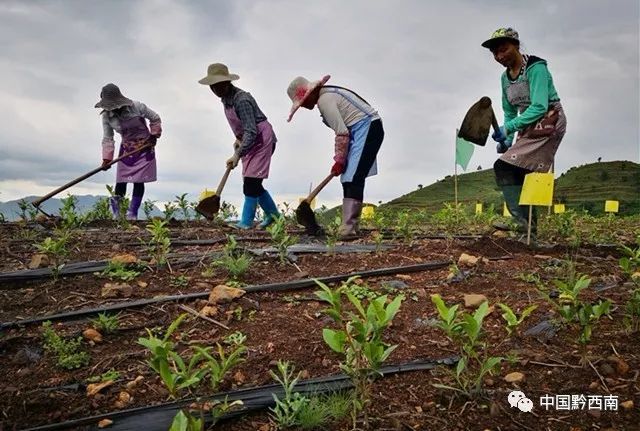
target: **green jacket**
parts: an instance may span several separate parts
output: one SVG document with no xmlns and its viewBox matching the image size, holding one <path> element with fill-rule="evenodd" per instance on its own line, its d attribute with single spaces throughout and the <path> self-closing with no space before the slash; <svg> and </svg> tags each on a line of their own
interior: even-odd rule
<svg viewBox="0 0 640 431">
<path fill-rule="evenodd" d="M 502 74 L 501 79 L 505 131 L 510 138 L 516 131 L 520 131 L 542 118 L 549 108 L 549 103 L 559 101 L 560 99 L 554 86 L 552 77 L 548 69 L 546 60 L 529 55 L 524 73 L 518 76 L 514 81 L 510 80 L 507 70 Z"/>
</svg>

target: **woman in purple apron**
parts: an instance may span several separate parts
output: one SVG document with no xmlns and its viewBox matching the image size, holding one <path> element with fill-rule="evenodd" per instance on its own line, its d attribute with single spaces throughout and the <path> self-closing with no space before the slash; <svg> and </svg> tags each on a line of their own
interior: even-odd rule
<svg viewBox="0 0 640 431">
<path fill-rule="evenodd" d="M 226 65 L 219 63 L 215 63 L 208 66 L 207 75 L 198 83 L 209 86 L 213 93 L 221 99 L 226 117 L 236 138 L 233 156 L 226 162 L 228 167 L 235 168 L 242 159 L 242 166 L 244 203 L 240 222 L 233 226 L 242 229 L 249 229 L 253 227 L 257 204 L 261 207 L 264 213 L 264 218 L 259 227 L 264 228 L 271 224 L 279 214 L 277 207 L 270 194 L 262 185 L 263 180 L 268 178 L 271 158 L 274 151 L 277 140 L 271 125 L 251 94 L 233 86 L 231 82 L 240 78 L 237 74 L 230 74 Z"/>
<path fill-rule="evenodd" d="M 162 132 L 160 116 L 142 103 L 126 98 L 115 84 L 110 83 L 103 87 L 100 95 L 101 99 L 94 107 L 102 109 L 101 115 L 104 134 L 102 142 L 102 150 L 103 166 L 109 163 L 114 157 L 114 131 L 118 132 L 122 138 L 118 156 L 131 152 L 150 142 L 154 145 Z M 117 163 L 115 193 L 110 202 L 114 219 L 120 216 L 120 204 L 126 192 L 127 183 L 133 183 L 133 194 L 126 215 L 127 220 L 136 220 L 145 190 L 144 183 L 156 181 L 156 163 L 154 146 L 125 158 Z M 146 121 L 149 120 L 149 128 Z"/>
<path fill-rule="evenodd" d="M 545 59 L 520 53 L 519 34 L 513 28 L 499 28 L 481 45 L 491 51 L 496 61 L 506 68 L 501 77 L 502 103 L 504 114 L 504 125 L 491 136 L 498 143 L 497 152 L 501 155 L 494 165 L 497 185 L 501 187 L 506 205 L 513 218 L 515 229 L 520 232 L 525 232 L 528 224 L 528 207 L 519 205 L 519 199 L 522 189 L 525 175 L 532 172 L 550 172 L 553 166 L 554 156 L 566 132 L 566 118 Z M 531 230 L 534 238 L 537 232 L 537 213 L 534 206 Z M 509 230 L 511 226 L 494 222 L 495 229 Z M 516 131 L 517 138 L 512 146 Z"/>
<path fill-rule="evenodd" d="M 329 78 L 328 74 L 320 80 L 311 82 L 303 77 L 297 77 L 290 83 L 287 92 L 293 104 L 288 120 L 289 122 L 299 107 L 312 109 L 317 105 L 324 123 L 335 131 L 334 162 L 330 172 L 335 176 L 340 175 L 343 189 L 342 222 L 339 232 L 341 239 L 353 238 L 359 234 L 359 221 L 362 209 L 365 184 L 366 178 L 377 174 L 377 163 L 376 158 L 384 138 L 384 132 L 381 118 L 372 106 L 352 90 L 332 85 L 325 85 Z"/>
</svg>

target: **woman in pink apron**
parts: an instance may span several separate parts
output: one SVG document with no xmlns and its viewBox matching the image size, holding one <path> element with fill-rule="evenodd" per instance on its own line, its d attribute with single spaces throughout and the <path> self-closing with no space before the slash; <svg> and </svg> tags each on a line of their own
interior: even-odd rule
<svg viewBox="0 0 640 431">
<path fill-rule="evenodd" d="M 114 157 L 114 130 L 123 136 L 119 150 L 119 157 L 151 142 L 154 146 L 162 132 L 160 116 L 142 103 L 126 98 L 115 84 L 110 83 L 103 87 L 100 95 L 101 99 L 94 107 L 103 109 L 101 113 L 103 129 L 102 152 L 103 166 L 109 163 Z M 118 218 L 120 213 L 120 204 L 125 195 L 127 183 L 133 183 L 133 194 L 126 215 L 127 220 L 136 220 L 145 190 L 144 183 L 156 181 L 156 163 L 154 147 L 151 147 L 127 157 L 117 163 L 115 194 L 110 200 L 111 208 L 114 218 Z M 149 119 L 149 127 L 145 121 Z"/>
<path fill-rule="evenodd" d="M 519 205 L 519 199 L 526 174 L 533 172 L 548 172 L 552 170 L 554 157 L 566 131 L 566 118 L 545 59 L 520 53 L 519 34 L 513 28 L 499 28 L 481 45 L 491 51 L 496 61 L 506 68 L 501 77 L 502 103 L 504 114 L 504 125 L 491 136 L 498 143 L 497 152 L 501 155 L 494 165 L 497 185 L 501 187 L 506 205 L 513 218 L 515 229 L 520 232 L 525 232 L 528 224 L 528 207 Z M 534 206 L 531 230 L 534 238 L 537 232 L 537 213 Z M 494 227 L 503 230 L 509 230 L 511 226 L 495 222 Z M 513 145 L 514 135 L 517 131 L 517 139 Z"/>
<path fill-rule="evenodd" d="M 227 167 L 235 168 L 242 159 L 242 169 L 244 202 L 241 219 L 234 227 L 242 229 L 252 229 L 257 207 L 259 204 L 264 213 L 264 218 L 259 227 L 265 228 L 272 223 L 279 214 L 277 207 L 270 194 L 262 185 L 263 180 L 268 178 L 271 158 L 274 151 L 277 140 L 271 125 L 251 94 L 234 86 L 231 82 L 240 78 L 235 74 L 230 74 L 226 65 L 219 63 L 215 63 L 208 66 L 207 75 L 198 83 L 209 86 L 213 93 L 220 98 L 223 104 L 225 114 L 236 140 L 233 156 L 227 160 Z"/>
<path fill-rule="evenodd" d="M 361 215 L 366 178 L 377 174 L 377 163 L 376 158 L 384 138 L 384 131 L 381 118 L 376 110 L 367 102 L 352 90 L 334 85 L 325 85 L 329 78 L 329 74 L 320 80 L 312 82 L 303 77 L 297 77 L 290 84 L 286 92 L 293 103 L 288 122 L 300 106 L 311 110 L 317 105 L 324 123 L 335 132 L 334 163 L 330 172 L 335 176 L 341 176 L 343 191 L 342 218 L 339 234 L 342 239 L 349 239 L 359 235 L 359 220 Z"/>
</svg>

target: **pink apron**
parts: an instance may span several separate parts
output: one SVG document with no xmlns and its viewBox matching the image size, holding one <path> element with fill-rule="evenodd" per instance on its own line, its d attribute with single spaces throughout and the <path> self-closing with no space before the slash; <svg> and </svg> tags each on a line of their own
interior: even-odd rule
<svg viewBox="0 0 640 431">
<path fill-rule="evenodd" d="M 151 148 L 127 157 L 118 162 L 117 167 L 116 182 L 135 183 L 143 183 L 157 181 L 155 153 L 153 148 Z M 122 140 L 119 151 L 119 156 L 134 150 L 139 147 L 145 144 L 151 135 L 147 127 L 145 119 L 139 116 L 135 116 L 124 120 L 120 120 L 120 125 Z"/>
<path fill-rule="evenodd" d="M 241 159 L 243 168 L 242 173 L 243 177 L 268 179 L 271 157 L 275 148 L 276 138 L 270 123 L 266 120 L 257 124 L 257 134 L 255 143 Z M 225 108 L 225 114 L 233 132 L 236 137 L 242 136 L 243 132 L 243 126 L 233 107 Z"/>
</svg>

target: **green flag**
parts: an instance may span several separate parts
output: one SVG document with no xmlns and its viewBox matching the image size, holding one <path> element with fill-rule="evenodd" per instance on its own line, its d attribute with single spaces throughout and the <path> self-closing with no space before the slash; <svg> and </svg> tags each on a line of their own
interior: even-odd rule
<svg viewBox="0 0 640 431">
<path fill-rule="evenodd" d="M 474 145 L 471 143 L 463 139 L 458 137 L 458 132 L 456 129 L 456 164 L 461 166 L 464 171 L 466 171 L 469 162 L 473 154 L 474 150 Z"/>
</svg>

